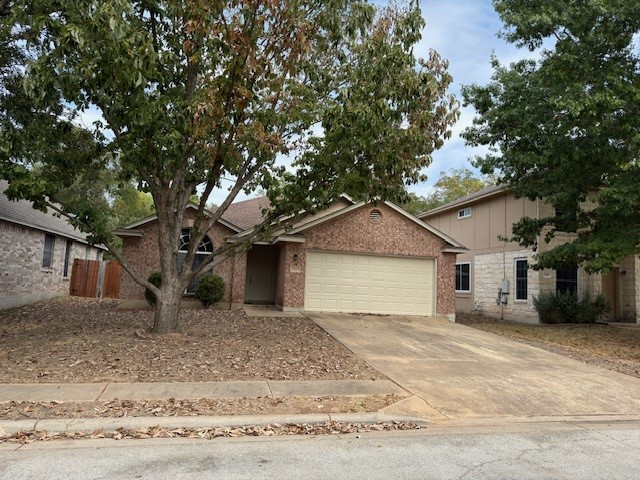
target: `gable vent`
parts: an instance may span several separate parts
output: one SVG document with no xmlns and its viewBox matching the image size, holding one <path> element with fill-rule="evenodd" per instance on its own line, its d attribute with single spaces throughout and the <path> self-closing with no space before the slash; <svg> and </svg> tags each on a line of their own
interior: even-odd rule
<svg viewBox="0 0 640 480">
<path fill-rule="evenodd" d="M 377 223 L 381 222 L 382 214 L 379 210 L 375 209 L 370 212 L 369 216 L 369 220 L 373 223 Z"/>
</svg>

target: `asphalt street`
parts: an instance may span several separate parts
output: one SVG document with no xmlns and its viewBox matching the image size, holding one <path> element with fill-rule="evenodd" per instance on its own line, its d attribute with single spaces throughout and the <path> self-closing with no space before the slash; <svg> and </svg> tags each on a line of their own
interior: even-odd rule
<svg viewBox="0 0 640 480">
<path fill-rule="evenodd" d="M 306 437 L 302 436 L 270 438 L 248 437 L 231 439 L 103 440 L 54 441 L 25 445 L 0 444 L 0 479 L 12 480 L 169 479 L 251 479 L 255 478 L 304 479 L 348 478 L 357 479 L 637 479 L 640 471 L 640 423 L 601 424 L 597 423 L 571 424 L 560 422 L 556 424 L 437 429 L 431 428 L 409 432 L 385 432 L 356 435 Z"/>
</svg>

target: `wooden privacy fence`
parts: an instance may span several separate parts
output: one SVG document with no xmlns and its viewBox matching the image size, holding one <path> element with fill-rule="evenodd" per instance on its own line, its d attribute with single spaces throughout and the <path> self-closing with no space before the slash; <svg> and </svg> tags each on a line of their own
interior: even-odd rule
<svg viewBox="0 0 640 480">
<path fill-rule="evenodd" d="M 120 285 L 121 271 L 120 265 L 116 262 L 108 262 L 93 260 L 74 259 L 70 283 L 70 294 L 74 296 L 89 297 L 95 298 L 99 297 L 112 298 L 118 298 Z"/>
</svg>

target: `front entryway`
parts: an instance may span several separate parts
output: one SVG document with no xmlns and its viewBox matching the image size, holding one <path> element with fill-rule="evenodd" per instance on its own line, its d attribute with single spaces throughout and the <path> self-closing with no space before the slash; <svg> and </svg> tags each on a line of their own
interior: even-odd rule
<svg viewBox="0 0 640 480">
<path fill-rule="evenodd" d="M 275 300 L 275 284 L 278 256 L 278 252 L 277 247 L 257 245 L 247 252 L 247 268 L 245 290 L 245 303 L 254 304 L 273 304 Z"/>
</svg>

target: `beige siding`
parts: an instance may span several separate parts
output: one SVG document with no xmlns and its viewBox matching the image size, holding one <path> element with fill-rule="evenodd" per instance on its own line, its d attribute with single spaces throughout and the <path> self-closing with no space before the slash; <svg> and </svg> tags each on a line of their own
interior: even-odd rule
<svg viewBox="0 0 640 480">
<path fill-rule="evenodd" d="M 535 217 L 537 209 L 536 203 L 526 199 L 515 199 L 512 194 L 501 193 L 495 196 L 479 201 L 472 205 L 472 214 L 470 218 L 458 219 L 458 211 L 462 208 L 457 208 L 423 219 L 436 228 L 457 240 L 472 251 L 501 251 L 506 245 L 499 237 L 512 235 L 511 226 L 525 215 Z M 507 250 L 518 250 L 521 248 L 514 242 L 506 244 Z"/>
</svg>

